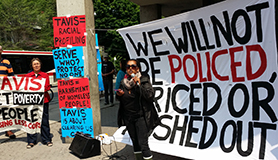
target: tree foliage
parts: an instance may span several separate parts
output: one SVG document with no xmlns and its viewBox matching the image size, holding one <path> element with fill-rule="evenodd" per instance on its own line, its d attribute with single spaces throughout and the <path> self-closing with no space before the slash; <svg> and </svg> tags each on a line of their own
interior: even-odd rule
<svg viewBox="0 0 278 160">
<path fill-rule="evenodd" d="M 95 18 L 95 24 L 96 32 L 98 35 L 99 41 L 99 45 L 104 47 L 105 52 L 109 53 L 110 58 L 115 56 L 119 60 L 124 59 L 128 59 L 128 53 L 124 43 L 124 41 L 120 35 L 116 30 L 121 28 L 134 25 L 139 23 L 139 13 L 140 11 L 139 6 L 133 3 L 128 0 L 93 0 L 94 4 Z"/>
<path fill-rule="evenodd" d="M 56 0 L 0 0 L 0 43 L 5 49 L 16 50 L 51 50 L 51 46 L 53 46 L 53 38 L 52 17 L 57 15 L 56 12 Z"/>
<path fill-rule="evenodd" d="M 52 17 L 57 17 L 56 4 L 56 0 L 0 0 L 0 43 L 4 48 L 6 50 L 51 50 L 53 45 L 53 26 Z M 119 33 L 115 30 L 125 27 L 134 25 L 139 23 L 139 6 L 127 0 L 93 0 L 94 4 L 95 18 L 95 27 L 99 40 L 99 45 L 104 47 L 105 52 L 109 53 L 112 60 L 115 56 L 119 60 L 124 59 L 128 59 L 128 54 L 123 40 Z"/>
</svg>

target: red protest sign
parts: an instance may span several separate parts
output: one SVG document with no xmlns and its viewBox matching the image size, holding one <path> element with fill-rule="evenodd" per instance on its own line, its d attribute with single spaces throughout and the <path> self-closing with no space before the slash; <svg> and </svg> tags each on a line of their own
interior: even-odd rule
<svg viewBox="0 0 278 160">
<path fill-rule="evenodd" d="M 59 17 L 53 17 L 53 21 L 54 39 L 54 46 L 57 47 L 66 47 L 67 45 L 78 46 L 86 46 L 86 24 L 85 15 L 77 15 L 79 16 Z"/>
<path fill-rule="evenodd" d="M 59 104 L 59 108 L 64 108 L 62 107 L 71 108 L 75 107 L 78 108 L 91 108 L 90 103 L 90 97 L 89 82 L 88 78 L 78 78 L 74 79 L 71 79 L 66 81 L 64 80 L 58 80 L 58 92 Z"/>
</svg>

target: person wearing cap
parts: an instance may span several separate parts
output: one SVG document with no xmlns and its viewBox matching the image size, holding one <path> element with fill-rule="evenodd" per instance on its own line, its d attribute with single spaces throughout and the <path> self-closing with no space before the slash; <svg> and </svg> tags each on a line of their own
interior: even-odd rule
<svg viewBox="0 0 278 160">
<path fill-rule="evenodd" d="M 14 76 L 14 74 L 12 66 L 9 61 L 10 60 L 4 59 L 1 57 L 3 50 L 1 45 L 0 47 L 0 77 L 9 76 Z M 16 138 L 15 134 L 11 131 L 9 130 L 8 132 L 7 130 L 5 135 L 11 139 L 12 139 Z"/>
<path fill-rule="evenodd" d="M 113 63 L 108 60 L 108 53 L 104 53 L 103 55 L 103 59 L 104 59 L 102 63 L 102 74 L 104 86 L 105 93 L 105 105 L 108 105 L 109 103 L 109 99 L 108 99 L 110 96 L 110 103 L 113 104 L 113 74 L 115 70 Z"/>
</svg>

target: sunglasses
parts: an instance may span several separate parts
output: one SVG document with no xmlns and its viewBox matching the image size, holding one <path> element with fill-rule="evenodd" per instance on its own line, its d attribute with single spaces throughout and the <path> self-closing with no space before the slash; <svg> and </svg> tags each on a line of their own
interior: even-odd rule
<svg viewBox="0 0 278 160">
<path fill-rule="evenodd" d="M 126 68 L 129 69 L 130 67 L 135 70 L 135 69 L 138 67 L 134 64 L 130 65 L 126 65 Z"/>
</svg>

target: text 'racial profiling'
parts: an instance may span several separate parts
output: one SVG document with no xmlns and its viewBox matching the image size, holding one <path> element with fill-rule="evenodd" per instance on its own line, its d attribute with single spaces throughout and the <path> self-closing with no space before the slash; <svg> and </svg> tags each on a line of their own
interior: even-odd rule
<svg viewBox="0 0 278 160">
<path fill-rule="evenodd" d="M 80 16 L 60 17 L 53 17 L 54 40 L 54 46 L 57 47 L 70 45 L 75 46 L 85 46 L 86 44 L 86 33 L 85 35 L 86 30 L 86 26 L 85 15 L 80 15 Z"/>
</svg>

